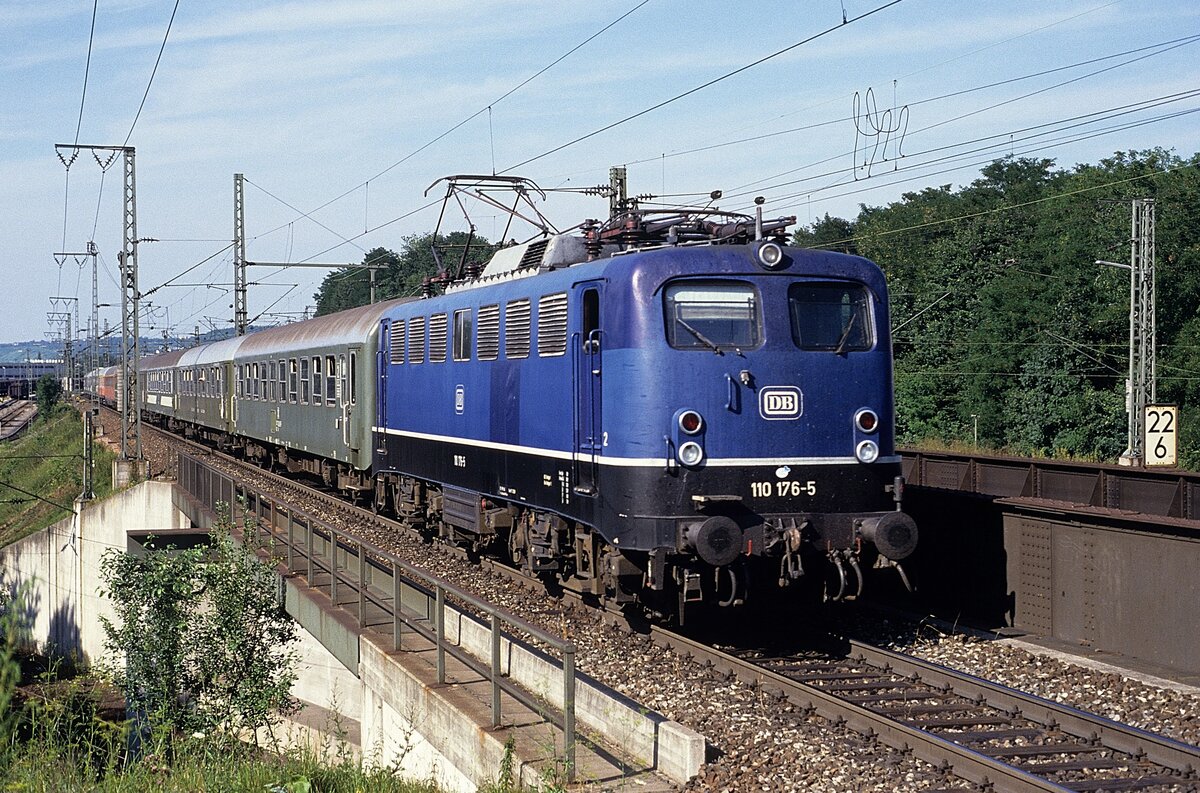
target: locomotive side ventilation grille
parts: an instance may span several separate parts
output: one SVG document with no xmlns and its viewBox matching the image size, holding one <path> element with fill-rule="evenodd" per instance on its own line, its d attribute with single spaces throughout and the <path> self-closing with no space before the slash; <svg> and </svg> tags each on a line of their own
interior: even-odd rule
<svg viewBox="0 0 1200 793">
<path fill-rule="evenodd" d="M 425 356 L 425 343 L 426 329 L 424 317 L 418 317 L 409 320 L 409 339 L 408 362 L 414 364 L 419 364 L 424 362 Z"/>
<path fill-rule="evenodd" d="M 497 360 L 499 352 L 499 305 L 494 305 L 481 306 L 478 312 L 477 337 L 477 348 L 479 360 Z"/>
<path fill-rule="evenodd" d="M 539 356 L 544 357 L 565 355 L 567 341 L 567 296 L 564 292 L 540 297 L 538 305 L 538 339 L 537 344 Z"/>
<path fill-rule="evenodd" d="M 389 340 L 390 345 L 389 358 L 391 364 L 403 364 L 405 357 L 406 326 L 404 320 L 397 320 L 390 325 Z"/>
<path fill-rule="evenodd" d="M 544 239 L 531 242 L 523 254 L 517 269 L 528 267 L 540 266 L 542 262 L 546 249 L 549 243 L 549 238 Z"/>
<path fill-rule="evenodd" d="M 429 361 L 435 363 L 441 363 L 446 361 L 447 347 L 447 315 L 443 313 L 430 316 L 429 322 Z"/>
<path fill-rule="evenodd" d="M 531 306 L 528 298 L 507 302 L 505 313 L 505 358 L 526 358 L 529 354 L 531 343 Z"/>
</svg>

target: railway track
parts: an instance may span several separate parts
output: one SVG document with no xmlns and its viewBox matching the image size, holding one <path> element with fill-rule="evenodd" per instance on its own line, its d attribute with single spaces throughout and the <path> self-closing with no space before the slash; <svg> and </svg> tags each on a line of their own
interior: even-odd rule
<svg viewBox="0 0 1200 793">
<path fill-rule="evenodd" d="M 649 636 L 656 644 L 709 668 L 713 676 L 755 687 L 763 695 L 834 721 L 943 769 L 947 790 L 1034 791 L 1200 791 L 1200 748 L 1192 746 L 922 660 L 851 640 L 848 652 L 836 655 L 809 652 L 794 654 L 745 649 L 728 652 L 654 625 Z M 202 445 L 163 433 L 168 443 L 216 459 L 308 503 L 317 503 L 349 525 L 384 533 L 402 532 L 404 525 L 333 495 L 246 463 Z M 492 562 L 487 566 L 528 586 L 542 586 L 514 569 Z M 624 614 L 610 609 L 604 619 L 617 624 L 625 622 Z M 567 590 L 563 595 L 573 600 L 583 600 Z M 447 548 L 456 555 L 467 556 L 464 550 Z"/>
<path fill-rule="evenodd" d="M 1200 791 L 1200 749 L 916 658 L 853 641 L 844 657 L 813 653 L 793 654 L 743 650 L 727 653 L 684 637 L 655 629 L 655 642 L 712 667 L 716 675 L 739 680 L 763 692 L 841 723 L 946 770 L 947 774 L 993 791 Z M 950 786 L 946 790 L 968 790 L 972 787 Z"/>
<path fill-rule="evenodd" d="M 27 426 L 37 413 L 36 403 L 29 400 L 15 400 L 0 407 L 0 440 L 7 440 L 16 436 Z"/>
</svg>

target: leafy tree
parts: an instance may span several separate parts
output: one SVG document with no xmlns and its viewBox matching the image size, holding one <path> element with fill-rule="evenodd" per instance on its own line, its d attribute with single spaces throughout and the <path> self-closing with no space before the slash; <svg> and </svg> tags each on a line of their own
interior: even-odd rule
<svg viewBox="0 0 1200 793">
<path fill-rule="evenodd" d="M 438 244 L 443 260 L 440 267 L 433 253 L 434 234 L 428 233 L 404 237 L 399 253 L 380 247 L 367 252 L 363 258 L 363 264 L 383 264 L 387 267 L 376 272 L 377 299 L 381 300 L 399 297 L 416 297 L 420 295 L 424 279 L 447 269 L 455 270 L 466 253 L 466 263 L 484 263 L 496 249 L 486 239 L 477 236 L 471 239 L 468 247 L 469 234 L 462 232 L 454 232 L 448 235 L 439 235 Z M 318 316 L 367 304 L 370 295 L 368 270 L 359 268 L 343 268 L 327 275 L 315 295 Z"/>
<path fill-rule="evenodd" d="M 970 440 L 973 414 L 978 416 L 981 443 L 1016 450 L 1111 458 L 1125 448 L 1124 395 L 1128 348 L 1128 274 L 1094 265 L 1096 259 L 1129 260 L 1129 200 L 1151 196 L 1157 202 L 1156 259 L 1158 290 L 1159 400 L 1178 403 L 1182 409 L 1181 461 L 1193 467 L 1200 465 L 1200 427 L 1190 426 L 1200 404 L 1200 373 L 1195 352 L 1200 346 L 1200 190 L 1200 154 L 1184 160 L 1161 148 L 1138 152 L 1119 152 L 1096 163 L 1060 169 L 1049 159 L 1005 158 L 985 166 L 977 179 L 955 191 L 949 184 L 904 194 L 899 201 L 880 207 L 863 206 L 853 221 L 827 217 L 796 234 L 797 244 L 843 249 L 851 235 L 857 252 L 878 262 L 888 276 L 892 302 L 899 440 L 909 443 Z"/>
<path fill-rule="evenodd" d="M 855 243 L 855 228 L 853 222 L 837 217 L 833 217 L 826 213 L 824 217 L 796 230 L 793 235 L 792 244 L 799 247 L 822 248 L 857 255 L 857 247 Z"/>
<path fill-rule="evenodd" d="M 114 549 L 105 553 L 102 563 L 106 592 L 115 607 L 115 619 L 102 618 L 109 649 L 126 662 L 117 677 L 131 708 L 144 715 L 151 725 L 181 732 L 250 729 L 267 726 L 297 705 L 288 692 L 295 678 L 295 655 L 290 645 L 297 640 L 295 624 L 277 602 L 277 582 L 273 571 L 232 540 L 227 511 L 212 529 L 208 547 L 180 549 L 169 546 L 136 557 Z"/>
<path fill-rule="evenodd" d="M 39 414 L 48 417 L 52 409 L 58 402 L 62 393 L 62 386 L 58 379 L 52 375 L 43 375 L 36 383 L 35 390 Z"/>
</svg>

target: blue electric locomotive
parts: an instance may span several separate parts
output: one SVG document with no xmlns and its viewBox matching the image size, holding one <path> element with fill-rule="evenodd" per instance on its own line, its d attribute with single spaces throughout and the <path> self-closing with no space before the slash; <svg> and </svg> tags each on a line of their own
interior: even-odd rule
<svg viewBox="0 0 1200 793">
<path fill-rule="evenodd" d="M 859 591 L 865 561 L 898 562 L 915 550 L 917 527 L 900 509 L 903 482 L 893 440 L 892 366 L 886 286 L 880 268 L 860 257 L 783 246 L 754 232 L 754 220 L 717 224 L 682 217 L 654 224 L 650 245 L 636 243 L 653 223 L 636 213 L 578 235 L 556 235 L 500 250 L 479 277 L 452 284 L 440 295 L 391 307 L 381 319 L 374 471 L 377 502 L 455 541 L 496 549 L 530 572 L 556 575 L 571 586 L 619 601 L 649 603 L 664 613 L 681 613 L 685 603 L 703 601 L 730 605 L 744 601 L 751 577 L 785 585 L 807 574 L 830 582 L 829 596 L 840 597 Z"/>
</svg>

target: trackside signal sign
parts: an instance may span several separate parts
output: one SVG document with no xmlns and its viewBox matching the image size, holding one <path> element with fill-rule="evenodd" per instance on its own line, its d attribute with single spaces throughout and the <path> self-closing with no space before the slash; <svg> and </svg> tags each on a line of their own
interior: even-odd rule
<svg viewBox="0 0 1200 793">
<path fill-rule="evenodd" d="M 1149 466 L 1176 466 L 1177 454 L 1178 420 L 1178 407 L 1174 405 L 1149 405 L 1145 407 L 1144 436 L 1143 440 L 1144 456 L 1144 465 Z"/>
</svg>

